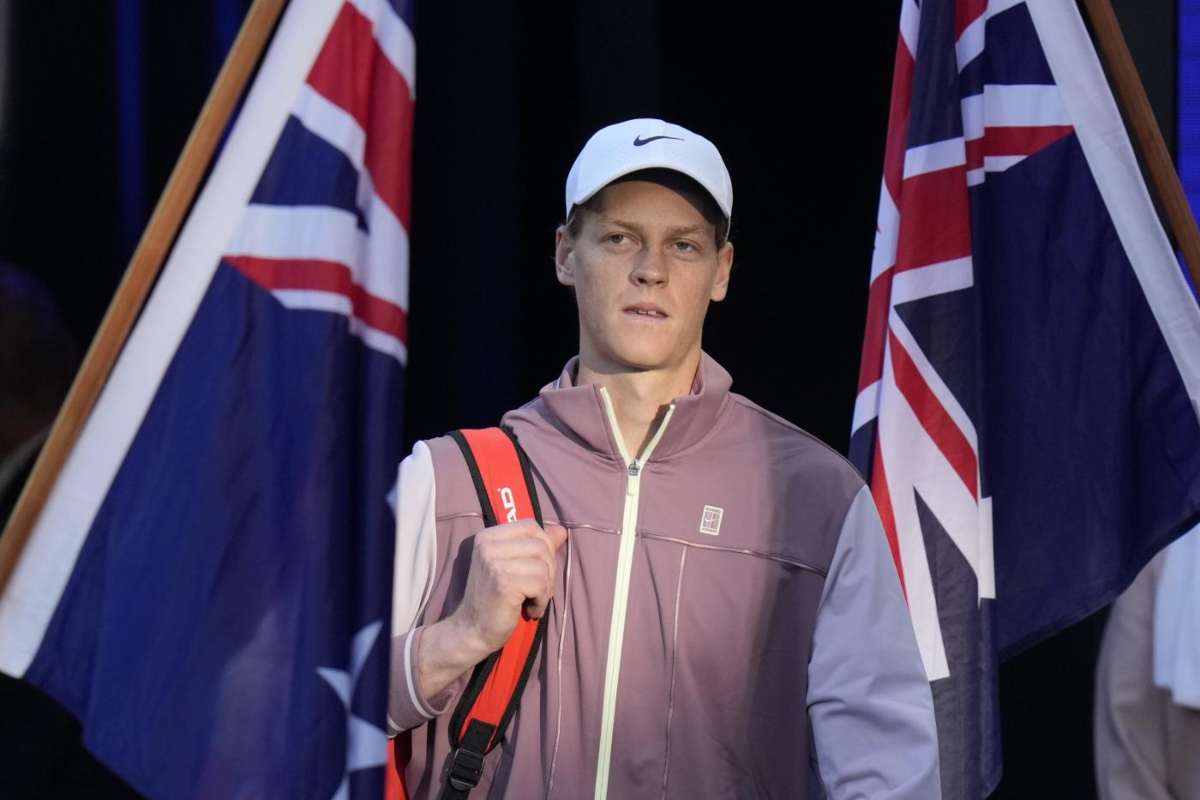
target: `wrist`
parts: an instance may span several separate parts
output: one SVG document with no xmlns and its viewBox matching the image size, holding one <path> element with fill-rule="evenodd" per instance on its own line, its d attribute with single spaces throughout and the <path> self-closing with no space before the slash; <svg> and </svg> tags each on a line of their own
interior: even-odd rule
<svg viewBox="0 0 1200 800">
<path fill-rule="evenodd" d="M 414 677 L 421 700 L 430 711 L 437 712 L 438 697 L 465 677 L 476 664 L 486 658 L 487 654 L 478 655 L 481 646 L 469 627 L 452 615 L 420 629 L 418 646 L 415 653 Z"/>
<path fill-rule="evenodd" d="M 446 624 L 444 644 L 448 648 L 452 648 L 464 668 L 468 670 L 487 658 L 496 648 L 491 647 L 472 620 L 464 606 L 460 606 L 456 611 L 442 621 Z"/>
</svg>

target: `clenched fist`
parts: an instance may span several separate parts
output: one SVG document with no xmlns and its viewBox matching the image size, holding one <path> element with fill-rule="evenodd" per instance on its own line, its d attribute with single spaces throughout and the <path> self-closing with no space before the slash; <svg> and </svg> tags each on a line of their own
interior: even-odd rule
<svg viewBox="0 0 1200 800">
<path fill-rule="evenodd" d="M 553 594 L 556 572 L 556 552 L 566 540 L 567 531 L 558 525 L 547 525 L 545 531 L 533 521 L 524 520 L 485 529 L 475 536 L 467 582 L 461 603 L 451 615 L 423 630 L 416 674 L 423 694 L 427 698 L 435 695 L 507 642 L 523 613 L 536 620 L 544 614 Z"/>
<path fill-rule="evenodd" d="M 523 610 L 532 619 L 541 618 L 553 593 L 556 570 L 556 551 L 566 540 L 566 529 L 550 524 L 545 531 L 533 521 L 523 520 L 486 529 L 475 536 L 471 564 L 463 600 L 453 616 L 458 617 L 465 629 L 475 637 L 485 656 L 502 647 L 514 630 Z"/>
</svg>

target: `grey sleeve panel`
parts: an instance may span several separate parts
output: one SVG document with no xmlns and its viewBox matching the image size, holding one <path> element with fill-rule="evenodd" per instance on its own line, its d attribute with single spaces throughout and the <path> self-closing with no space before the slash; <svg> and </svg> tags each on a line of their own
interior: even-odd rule
<svg viewBox="0 0 1200 800">
<path fill-rule="evenodd" d="M 415 667 L 420 638 L 417 623 L 431 592 L 437 569 L 436 544 L 436 482 L 430 450 L 424 442 L 418 442 L 411 453 L 401 464 L 398 472 L 396 514 L 397 522 L 393 571 L 393 599 L 389 698 L 387 720 L 390 735 L 394 735 L 422 724 L 436 715 L 438 697 L 431 700 L 421 696 L 415 674 Z"/>
<path fill-rule="evenodd" d="M 937 737 L 932 697 L 895 567 L 869 489 L 864 487 L 850 504 L 821 597 L 809 667 L 808 704 L 821 780 L 830 800 L 897 800 L 904 798 L 935 800 L 941 797 Z"/>
</svg>

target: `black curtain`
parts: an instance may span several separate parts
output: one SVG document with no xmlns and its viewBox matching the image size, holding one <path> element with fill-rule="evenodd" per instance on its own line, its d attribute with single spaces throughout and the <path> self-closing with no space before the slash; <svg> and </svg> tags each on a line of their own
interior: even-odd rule
<svg viewBox="0 0 1200 800">
<path fill-rule="evenodd" d="M 552 235 L 563 214 L 563 183 L 572 159 L 592 130 L 632 116 L 660 116 L 692 128 L 719 144 L 733 176 L 735 265 L 729 299 L 711 311 L 704 346 L 734 374 L 734 388 L 844 451 L 848 437 L 863 326 L 899 7 L 898 0 L 813 4 L 732 3 L 719 6 L 672 0 L 586 0 L 538 4 L 509 1 L 465 5 L 418 1 L 416 27 L 418 46 L 408 391 L 403 423 L 410 442 L 455 428 L 494 424 L 503 412 L 530 399 L 576 349 L 577 333 L 573 301 L 553 279 Z M 90 339 L 136 241 L 128 226 L 147 218 L 207 91 L 230 35 L 228 17 L 248 0 L 183 3 L 29 1 L 10 4 L 4 127 L 0 129 L 0 257 L 30 269 L 50 286 L 78 339 Z M 1002 668 L 1005 764 L 999 798 L 1091 797 L 1091 673 L 1103 620 L 1092 617 Z M 36 709 L 10 714 L 0 730 L 0 787 L 5 797 L 38 796 L 122 796 L 125 791 L 85 757 L 40 732 L 50 712 Z M 1174 133 L 1174 1 L 1125 0 L 1117 4 L 1166 132 Z M 136 81 L 136 122 L 130 125 L 130 81 Z"/>
</svg>

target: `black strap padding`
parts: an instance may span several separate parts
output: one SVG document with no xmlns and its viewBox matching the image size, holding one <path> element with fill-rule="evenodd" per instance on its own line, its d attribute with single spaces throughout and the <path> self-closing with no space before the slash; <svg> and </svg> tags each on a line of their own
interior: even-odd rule
<svg viewBox="0 0 1200 800">
<path fill-rule="evenodd" d="M 481 691 L 499 656 L 500 651 L 495 651 L 484 660 L 476 665 L 468 682 L 451 717 L 450 726 L 447 732 L 450 744 L 452 749 L 461 744 L 457 735 L 462 731 L 465 720 Z M 491 750 L 485 741 L 484 748 L 481 752 L 485 754 Z"/>
<path fill-rule="evenodd" d="M 493 527 L 498 523 L 491 505 L 490 498 L 482 478 L 477 461 L 466 439 L 460 431 L 456 430 L 449 434 L 456 443 L 462 452 L 472 479 L 482 511 L 485 527 Z"/>
<path fill-rule="evenodd" d="M 496 737 L 497 741 L 503 737 L 512 718 L 519 706 L 523 692 L 534 663 L 541 650 L 546 633 L 548 614 L 544 613 L 538 624 L 535 638 L 523 668 L 520 679 L 500 721 Z M 530 499 L 535 520 L 539 526 L 544 528 L 544 521 L 529 459 L 510 426 L 504 425 L 502 429 L 512 443 L 522 469 L 528 495 Z"/>
<path fill-rule="evenodd" d="M 442 791 L 440 795 L 441 800 L 466 800 L 470 792 L 479 782 L 482 776 L 487 744 L 492 738 L 494 730 L 492 726 L 479 720 L 472 720 L 462 742 L 449 755 L 445 771 Z"/>
<path fill-rule="evenodd" d="M 510 426 L 505 425 L 500 427 L 512 443 L 522 470 L 528 494 L 530 498 L 535 520 L 539 526 L 544 528 L 544 521 L 541 510 L 539 497 L 536 489 L 536 485 L 533 478 L 531 464 L 514 431 Z"/>
</svg>

